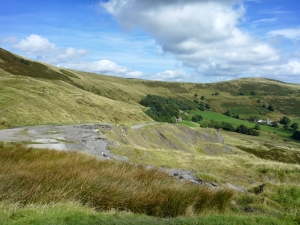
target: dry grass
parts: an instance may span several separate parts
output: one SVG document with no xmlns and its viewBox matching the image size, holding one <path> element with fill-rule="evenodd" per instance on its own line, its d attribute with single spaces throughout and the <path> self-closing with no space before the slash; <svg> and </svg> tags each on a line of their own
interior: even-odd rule
<svg viewBox="0 0 300 225">
<path fill-rule="evenodd" d="M 94 122 L 119 123 L 129 124 L 138 123 L 142 123 L 153 120 L 146 116 L 139 106 L 109 99 L 77 88 L 63 81 L 45 81 L 40 79 L 36 79 L 28 77 L 10 75 L 4 76 L 0 76 L 0 81 L 1 85 L 0 92 L 1 116 L 5 118 L 15 126 L 43 124 L 79 123 Z"/>
<path fill-rule="evenodd" d="M 186 214 L 188 208 L 192 207 L 195 214 L 209 209 L 212 210 L 223 211 L 228 207 L 229 202 L 233 195 L 232 191 L 222 189 L 214 192 L 206 188 L 187 183 L 179 182 L 170 177 L 165 173 L 155 168 L 150 169 L 140 165 L 136 165 L 108 160 L 100 161 L 95 158 L 77 153 L 57 152 L 58 151 L 27 149 L 20 145 L 14 145 L 8 146 L 1 143 L 0 148 L 0 201 L 7 200 L 25 205 L 30 204 L 45 204 L 66 201 L 74 201 L 101 210 L 117 209 L 118 210 L 128 210 L 137 213 L 141 213 L 161 217 L 174 217 Z"/>
</svg>

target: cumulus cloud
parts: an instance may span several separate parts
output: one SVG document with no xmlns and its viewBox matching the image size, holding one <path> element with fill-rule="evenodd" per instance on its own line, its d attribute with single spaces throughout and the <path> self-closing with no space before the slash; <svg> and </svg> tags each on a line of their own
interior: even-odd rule
<svg viewBox="0 0 300 225">
<path fill-rule="evenodd" d="M 78 59 L 83 56 L 84 56 L 88 53 L 86 50 L 82 49 L 77 49 L 69 47 L 70 48 L 61 48 L 57 47 L 54 43 L 52 43 L 47 39 L 38 35 L 34 34 L 29 35 L 26 39 L 23 39 L 18 43 L 12 46 L 14 48 L 25 53 L 26 54 L 35 56 L 37 59 L 45 61 L 50 63 L 65 62 L 69 61 L 70 60 Z"/>
<path fill-rule="evenodd" d="M 70 63 L 63 63 L 58 65 L 58 66 L 67 68 L 71 68 L 77 70 L 84 71 L 88 71 L 106 75 L 112 75 L 124 77 L 131 77 L 136 78 L 141 77 L 145 74 L 139 71 L 135 71 L 130 68 L 116 64 L 117 63 L 107 60 L 98 60 L 100 61 L 90 62 Z"/>
<path fill-rule="evenodd" d="M 123 27 L 129 29 L 139 27 L 143 29 L 153 36 L 158 44 L 162 47 L 163 51 L 171 53 L 186 66 L 193 68 L 197 71 L 197 74 L 207 76 L 229 76 L 233 78 L 244 74 L 259 75 L 263 73 L 260 71 L 266 67 L 275 69 L 275 65 L 282 64 L 282 59 L 278 51 L 271 46 L 255 38 L 239 29 L 239 24 L 244 20 L 245 9 L 242 1 L 234 0 L 214 0 L 210 1 L 202 0 L 176 0 L 172 1 L 166 0 L 129 0 L 125 1 L 119 0 L 111 0 L 109 1 L 100 3 L 101 7 L 105 8 L 108 13 L 112 14 Z"/>
</svg>

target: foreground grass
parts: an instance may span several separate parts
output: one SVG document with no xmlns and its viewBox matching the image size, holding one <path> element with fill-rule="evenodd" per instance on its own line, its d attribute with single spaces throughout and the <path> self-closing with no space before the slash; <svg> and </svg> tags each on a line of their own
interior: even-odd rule
<svg viewBox="0 0 300 225">
<path fill-rule="evenodd" d="M 58 151 L 27 149 L 20 145 L 15 145 L 7 146 L 2 143 L 0 147 L 0 201 L 8 200 L 22 205 L 35 204 L 42 204 L 57 203 L 63 201 L 74 201 L 87 206 L 100 210 L 108 210 L 113 209 L 130 211 L 136 213 L 145 214 L 158 217 L 174 217 L 182 215 L 186 215 L 189 211 L 197 214 L 204 210 L 221 211 L 226 210 L 233 195 L 232 191 L 224 189 L 216 191 L 212 191 L 206 188 L 183 182 L 178 182 L 165 173 L 155 168 L 147 168 L 141 165 L 135 165 L 123 162 L 123 163 L 110 160 L 98 160 L 94 157 L 84 155 L 78 153 L 56 152 Z"/>
<path fill-rule="evenodd" d="M 22 225 L 26 224 L 35 225 L 43 224 L 52 225 L 62 224 L 69 225 L 87 225 L 95 224 L 108 225 L 119 224 L 117 225 L 128 224 L 136 225 L 143 224 L 145 225 L 150 224 L 162 224 L 175 225 L 182 224 L 180 225 L 196 224 L 200 225 L 202 224 L 221 225 L 225 224 L 238 225 L 245 224 L 249 225 L 254 224 L 262 224 L 266 225 L 270 224 L 274 225 L 291 224 L 297 224 L 297 220 L 288 219 L 282 220 L 275 217 L 268 216 L 268 217 L 258 214 L 251 215 L 247 214 L 213 214 L 215 215 L 208 214 L 198 217 L 193 216 L 191 217 L 183 217 L 171 219 L 166 219 L 147 216 L 139 214 L 135 214 L 127 212 L 110 211 L 104 212 L 97 212 L 91 208 L 85 207 L 77 203 L 69 202 L 52 204 L 42 205 L 32 205 L 22 206 L 18 204 L 0 203 L 0 223 L 3 225 Z"/>
</svg>

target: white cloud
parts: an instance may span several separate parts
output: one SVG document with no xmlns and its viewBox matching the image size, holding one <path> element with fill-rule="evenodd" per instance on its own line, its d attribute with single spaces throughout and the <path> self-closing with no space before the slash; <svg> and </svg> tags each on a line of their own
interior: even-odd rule
<svg viewBox="0 0 300 225">
<path fill-rule="evenodd" d="M 278 17 L 273 17 L 275 18 L 268 18 L 257 20 L 251 23 L 255 24 L 268 23 L 272 23 L 277 21 L 278 19 Z"/>
<path fill-rule="evenodd" d="M 7 37 L 0 39 L 0 43 L 7 44 L 13 44 L 17 43 L 18 39 L 16 37 L 10 36 L 8 37 Z"/>
<path fill-rule="evenodd" d="M 283 72 L 286 73 L 284 72 L 289 71 L 290 73 L 288 74 L 293 75 L 300 76 L 300 62 L 296 61 L 290 61 L 288 64 L 284 65 L 283 66 Z M 286 69 L 284 68 L 285 66 L 286 68 Z"/>
<path fill-rule="evenodd" d="M 45 54 L 50 51 L 52 51 L 56 48 L 55 44 L 52 43 L 47 39 L 35 34 L 31 34 L 31 35 L 26 38 L 27 39 L 22 39 L 19 43 L 13 46 L 15 48 L 19 50 L 27 53 L 38 54 Z"/>
<path fill-rule="evenodd" d="M 282 10 L 282 7 L 276 7 L 274 8 L 264 9 L 260 11 L 260 13 L 265 14 L 274 14 L 278 15 L 282 14 L 286 14 L 290 13 L 290 11 Z"/>
<path fill-rule="evenodd" d="M 26 54 L 35 56 L 38 60 L 42 60 L 46 62 L 53 63 L 62 62 L 66 62 L 70 60 L 76 60 L 83 56 L 84 56 L 88 53 L 86 50 L 82 49 L 77 49 L 69 47 L 70 48 L 60 48 L 58 47 L 47 39 L 35 34 L 31 34 L 31 35 L 26 38 L 27 39 L 23 39 L 18 43 L 12 46 L 14 48 L 25 53 Z"/>
<path fill-rule="evenodd" d="M 198 75 L 213 76 L 229 76 L 233 78 L 245 74 L 260 75 L 262 67 L 281 64 L 281 58 L 279 52 L 269 45 L 240 30 L 238 26 L 244 20 L 245 9 L 241 1 L 227 0 L 229 1 L 181 0 L 172 1 L 166 0 L 154 0 L 150 1 L 142 0 L 111 0 L 100 5 L 113 15 L 124 28 L 131 29 L 139 26 L 155 38 L 156 42 L 162 47 L 163 51 L 171 53 L 186 66 L 196 69 Z"/>
<path fill-rule="evenodd" d="M 166 80 L 179 81 L 183 81 L 188 79 L 191 75 L 186 72 L 187 71 L 181 70 L 167 70 L 165 71 L 160 73 L 156 73 L 153 79 L 158 80 Z"/>
<path fill-rule="evenodd" d="M 300 28 L 296 28 L 294 29 L 286 29 L 270 31 L 269 34 L 273 36 L 280 35 L 282 35 L 287 38 L 292 39 L 300 39 Z"/>
<path fill-rule="evenodd" d="M 130 68 L 116 64 L 117 63 L 107 60 L 98 60 L 100 61 L 90 62 L 70 63 L 63 63 L 58 65 L 58 66 L 83 71 L 88 71 L 106 75 L 112 75 L 124 77 L 132 77 L 136 78 L 141 77 L 145 74 L 139 71 L 135 71 Z"/>
</svg>

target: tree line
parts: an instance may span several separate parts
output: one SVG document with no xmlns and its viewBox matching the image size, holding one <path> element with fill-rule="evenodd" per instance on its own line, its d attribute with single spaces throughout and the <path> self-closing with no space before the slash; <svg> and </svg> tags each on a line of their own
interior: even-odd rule
<svg viewBox="0 0 300 225">
<path fill-rule="evenodd" d="M 148 94 L 147 96 L 140 101 L 140 104 L 146 107 L 151 107 L 145 113 L 156 121 L 161 122 L 176 123 L 176 118 L 178 118 L 180 114 L 180 111 L 184 111 L 193 110 L 197 108 L 197 105 L 191 101 L 187 100 L 182 101 L 172 98 L 167 98 L 160 96 Z"/>
</svg>

